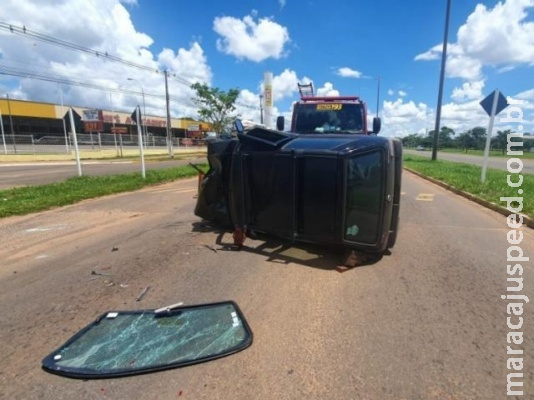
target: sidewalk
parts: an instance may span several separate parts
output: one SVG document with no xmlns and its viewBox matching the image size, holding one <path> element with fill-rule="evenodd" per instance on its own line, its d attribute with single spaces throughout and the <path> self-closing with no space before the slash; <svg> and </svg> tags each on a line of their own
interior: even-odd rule
<svg viewBox="0 0 534 400">
<path fill-rule="evenodd" d="M 30 165 L 37 163 L 59 163 L 50 165 L 58 165 L 75 163 L 76 159 L 74 151 L 70 153 L 58 154 L 41 153 L 37 154 L 0 154 L 0 166 L 15 165 L 22 165 L 25 163 L 31 163 Z M 80 160 L 84 163 L 121 162 L 133 162 L 140 159 L 140 152 L 138 148 L 130 148 L 122 150 L 122 157 L 118 157 L 116 149 L 88 150 L 80 150 L 79 154 Z M 175 158 L 181 158 L 185 156 L 205 155 L 207 151 L 206 147 L 174 147 L 173 152 Z M 144 150 L 145 161 L 155 160 L 170 159 L 167 148 L 160 148 L 156 149 L 148 149 Z"/>
</svg>

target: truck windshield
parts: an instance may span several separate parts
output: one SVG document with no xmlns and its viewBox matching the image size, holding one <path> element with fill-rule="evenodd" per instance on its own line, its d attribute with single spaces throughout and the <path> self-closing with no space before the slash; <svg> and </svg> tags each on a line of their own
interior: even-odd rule
<svg viewBox="0 0 534 400">
<path fill-rule="evenodd" d="M 297 133 L 363 133 L 363 110 L 361 104 L 327 102 L 329 103 L 296 104 L 294 111 L 294 123 L 293 130 Z"/>
</svg>

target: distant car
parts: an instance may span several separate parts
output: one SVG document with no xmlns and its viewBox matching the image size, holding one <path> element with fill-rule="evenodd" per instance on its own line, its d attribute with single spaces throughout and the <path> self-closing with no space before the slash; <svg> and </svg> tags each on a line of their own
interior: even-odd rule
<svg viewBox="0 0 534 400">
<path fill-rule="evenodd" d="M 425 149 L 425 147 L 420 145 L 418 146 L 417 146 L 416 150 L 419 151 L 424 151 Z"/>
</svg>

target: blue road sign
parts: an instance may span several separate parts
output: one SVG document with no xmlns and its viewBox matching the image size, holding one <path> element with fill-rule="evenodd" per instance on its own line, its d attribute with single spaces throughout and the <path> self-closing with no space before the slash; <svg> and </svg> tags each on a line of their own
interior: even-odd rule
<svg viewBox="0 0 534 400">
<path fill-rule="evenodd" d="M 480 102 L 480 104 L 489 116 L 491 116 L 491 114 L 493 103 L 494 97 L 497 91 L 493 91 L 493 92 Z M 499 114 L 500 112 L 508 106 L 508 104 L 505 96 L 499 91 L 497 106 L 496 110 L 495 115 Z"/>
<path fill-rule="evenodd" d="M 135 122 L 137 123 L 138 122 L 137 119 L 137 108 L 139 107 L 136 107 L 131 115 L 131 119 Z M 141 120 L 142 122 L 142 117 L 141 110 L 139 110 L 140 121 Z"/>
</svg>

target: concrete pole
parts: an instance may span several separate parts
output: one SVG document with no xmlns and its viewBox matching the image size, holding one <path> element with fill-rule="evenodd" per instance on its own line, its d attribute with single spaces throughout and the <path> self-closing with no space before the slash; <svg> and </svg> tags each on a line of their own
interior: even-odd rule
<svg viewBox="0 0 534 400">
<path fill-rule="evenodd" d="M 264 108 L 265 114 L 264 119 L 264 123 L 267 128 L 270 129 L 272 128 L 273 112 L 273 91 L 272 84 L 273 74 L 269 71 L 264 72 L 264 97 L 265 101 Z"/>
</svg>

